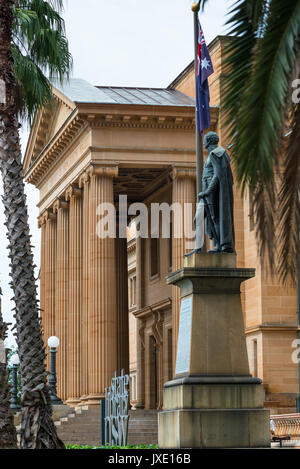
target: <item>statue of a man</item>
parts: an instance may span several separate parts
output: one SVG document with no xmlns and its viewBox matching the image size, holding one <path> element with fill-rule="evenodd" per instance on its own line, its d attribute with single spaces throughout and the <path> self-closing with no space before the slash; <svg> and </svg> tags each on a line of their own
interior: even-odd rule
<svg viewBox="0 0 300 469">
<path fill-rule="evenodd" d="M 202 192 L 198 194 L 198 202 L 197 211 L 195 219 L 196 229 L 196 241 L 197 239 L 197 221 L 199 217 L 197 213 L 199 214 L 204 202 L 205 225 L 205 231 L 213 243 L 214 248 L 208 252 L 226 252 L 230 253 L 235 252 L 233 201 L 233 177 L 230 165 L 230 158 L 225 149 L 218 146 L 219 138 L 215 132 L 208 132 L 204 138 L 204 146 L 208 153 L 208 156 L 204 164 L 202 180 Z M 195 246 L 197 251 L 199 246 Z"/>
</svg>

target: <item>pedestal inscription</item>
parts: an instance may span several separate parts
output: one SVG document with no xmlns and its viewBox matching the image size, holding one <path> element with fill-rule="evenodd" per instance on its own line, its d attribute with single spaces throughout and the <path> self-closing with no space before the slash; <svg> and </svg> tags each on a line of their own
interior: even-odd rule
<svg viewBox="0 0 300 469">
<path fill-rule="evenodd" d="M 181 306 L 180 317 L 179 331 L 178 342 L 177 354 L 176 367 L 176 375 L 188 372 L 190 367 L 190 358 L 191 336 L 192 312 L 192 296 L 182 300 Z"/>
</svg>

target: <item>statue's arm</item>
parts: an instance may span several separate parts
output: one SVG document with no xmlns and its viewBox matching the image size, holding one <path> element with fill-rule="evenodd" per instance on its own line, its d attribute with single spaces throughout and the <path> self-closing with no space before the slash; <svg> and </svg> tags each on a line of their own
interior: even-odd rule
<svg viewBox="0 0 300 469">
<path fill-rule="evenodd" d="M 203 192 L 199 193 L 198 198 L 201 199 L 209 195 L 217 190 L 218 188 L 219 181 L 217 176 L 215 175 L 214 175 L 207 189 Z"/>
<path fill-rule="evenodd" d="M 215 175 L 214 175 L 210 183 L 208 188 L 206 190 L 206 195 L 209 195 L 217 190 L 219 181 L 217 176 Z"/>
</svg>

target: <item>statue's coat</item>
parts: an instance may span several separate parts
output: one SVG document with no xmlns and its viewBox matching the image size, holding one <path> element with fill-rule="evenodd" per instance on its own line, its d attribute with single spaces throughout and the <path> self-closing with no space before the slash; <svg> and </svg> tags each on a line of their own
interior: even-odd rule
<svg viewBox="0 0 300 469">
<path fill-rule="evenodd" d="M 214 175 L 218 180 L 218 189 L 214 196 L 214 200 L 218 205 L 219 217 L 219 224 L 220 246 L 225 245 L 230 245 L 234 248 L 235 243 L 234 224 L 234 218 L 233 209 L 234 205 L 233 198 L 233 177 L 230 165 L 230 158 L 225 149 L 221 147 L 218 147 L 211 151 L 209 155 L 214 171 Z M 206 217 L 206 231 L 211 240 L 214 236 L 210 221 Z M 204 191 L 207 188 L 203 187 Z"/>
</svg>

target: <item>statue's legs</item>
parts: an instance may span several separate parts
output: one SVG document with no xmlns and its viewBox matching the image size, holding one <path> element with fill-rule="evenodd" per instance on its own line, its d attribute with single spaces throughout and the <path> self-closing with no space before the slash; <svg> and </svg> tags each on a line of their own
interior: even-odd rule
<svg viewBox="0 0 300 469">
<path fill-rule="evenodd" d="M 212 203 L 208 203 L 207 206 L 210 214 L 211 222 L 212 225 L 208 231 L 210 234 L 214 248 L 207 252 L 220 252 L 220 243 L 219 245 L 220 233 L 219 220 L 218 207 L 217 205 Z"/>
</svg>

